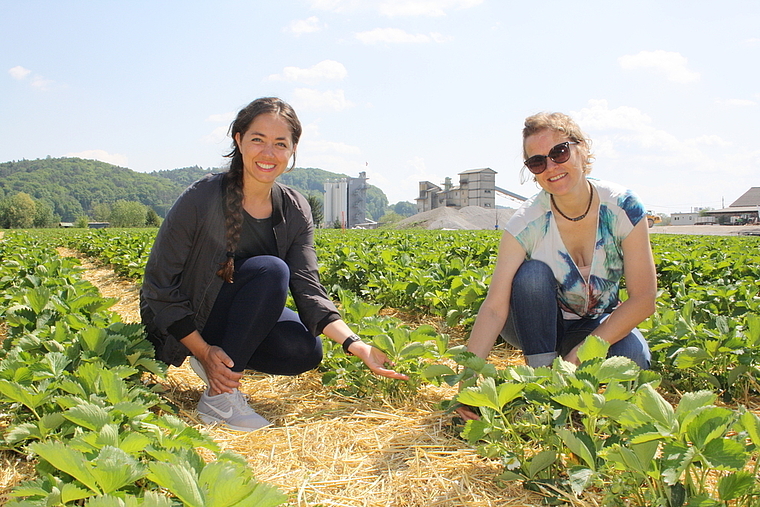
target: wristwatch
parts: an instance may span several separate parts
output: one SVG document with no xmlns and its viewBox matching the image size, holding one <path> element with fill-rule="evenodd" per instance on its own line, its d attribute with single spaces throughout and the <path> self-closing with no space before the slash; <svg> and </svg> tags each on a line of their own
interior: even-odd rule
<svg viewBox="0 0 760 507">
<path fill-rule="evenodd" d="M 356 334 L 352 334 L 346 338 L 342 344 L 342 347 L 345 353 L 349 355 L 354 355 L 348 350 L 350 345 L 356 342 L 360 342 L 362 341 L 360 337 Z"/>
</svg>

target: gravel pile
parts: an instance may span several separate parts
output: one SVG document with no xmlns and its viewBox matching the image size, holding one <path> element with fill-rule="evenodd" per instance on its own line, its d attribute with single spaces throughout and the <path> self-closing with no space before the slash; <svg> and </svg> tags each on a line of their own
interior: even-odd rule
<svg viewBox="0 0 760 507">
<path fill-rule="evenodd" d="M 439 208 L 414 215 L 403 220 L 396 224 L 396 229 L 403 229 L 414 228 L 432 230 L 471 230 L 494 229 L 497 222 L 497 213 L 499 229 L 504 226 L 515 211 L 514 209 L 508 208 L 494 210 L 475 206 L 468 206 L 458 210 L 448 207 Z"/>
</svg>

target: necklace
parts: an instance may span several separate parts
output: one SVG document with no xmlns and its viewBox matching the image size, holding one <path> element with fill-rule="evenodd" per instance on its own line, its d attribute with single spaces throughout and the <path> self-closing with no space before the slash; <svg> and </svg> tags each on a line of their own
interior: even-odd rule
<svg viewBox="0 0 760 507">
<path fill-rule="evenodd" d="M 593 185 L 589 184 L 590 190 L 590 196 L 588 204 L 586 209 L 584 213 L 577 217 L 572 218 L 566 215 L 560 210 L 555 201 L 553 195 L 550 196 L 551 202 L 559 214 L 566 219 L 570 221 L 576 222 L 581 220 L 586 217 L 590 210 L 593 199 L 594 194 L 594 190 Z"/>
</svg>

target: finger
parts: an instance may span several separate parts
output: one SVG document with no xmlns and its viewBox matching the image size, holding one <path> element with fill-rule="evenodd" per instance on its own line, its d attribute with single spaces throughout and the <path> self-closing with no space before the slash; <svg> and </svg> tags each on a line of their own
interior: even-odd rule
<svg viewBox="0 0 760 507">
<path fill-rule="evenodd" d="M 392 370 L 379 367 L 375 367 L 377 368 L 372 369 L 373 372 L 384 377 L 402 380 L 409 380 L 409 377 L 406 375 Z"/>
</svg>

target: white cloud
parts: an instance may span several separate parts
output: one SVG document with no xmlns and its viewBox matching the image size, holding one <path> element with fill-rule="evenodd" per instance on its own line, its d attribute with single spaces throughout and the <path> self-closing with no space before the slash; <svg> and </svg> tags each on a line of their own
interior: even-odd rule
<svg viewBox="0 0 760 507">
<path fill-rule="evenodd" d="M 470 8 L 481 4 L 484 0 L 384 0 L 377 2 L 368 2 L 364 0 L 311 0 L 310 4 L 313 9 L 324 10 L 339 13 L 370 9 L 388 17 L 403 16 L 423 16 L 438 17 L 446 15 L 448 11 Z"/>
<path fill-rule="evenodd" d="M 345 174 L 357 177 L 359 172 L 363 170 L 364 165 L 360 148 L 338 141 L 332 141 L 323 138 L 316 123 L 304 125 L 297 153 L 297 166 L 302 167 L 318 167 L 328 171 Z"/>
<path fill-rule="evenodd" d="M 68 153 L 63 156 L 68 157 L 73 157 L 96 160 L 122 167 L 128 167 L 128 159 L 126 155 L 120 154 L 111 154 L 103 150 L 96 149 L 98 150 L 90 150 L 74 153 Z"/>
<path fill-rule="evenodd" d="M 226 112 L 228 113 L 214 114 L 210 115 L 205 121 L 217 123 L 220 123 L 218 122 L 230 124 L 234 120 L 236 116 L 236 112 Z"/>
<path fill-rule="evenodd" d="M 12 78 L 18 80 L 22 80 L 28 76 L 32 71 L 21 66 L 17 66 L 12 68 L 8 71 Z"/>
<path fill-rule="evenodd" d="M 733 143 L 726 141 L 719 136 L 715 135 L 704 135 L 693 139 L 689 139 L 685 141 L 686 144 L 694 146 L 705 146 L 728 147 L 733 146 Z"/>
<path fill-rule="evenodd" d="M 279 80 L 309 84 L 314 84 L 321 81 L 328 80 L 339 81 L 344 79 L 347 75 L 347 71 L 344 65 L 334 60 L 325 60 L 307 69 L 295 67 L 284 67 L 282 74 L 274 74 L 269 76 L 268 80 Z"/>
<path fill-rule="evenodd" d="M 38 75 L 34 75 L 29 83 L 31 86 L 40 90 L 48 90 L 54 81 L 46 79 Z M 21 66 L 17 66 L 8 70 L 11 77 L 17 80 L 24 80 L 31 74 L 31 70 L 25 68 Z"/>
<path fill-rule="evenodd" d="M 721 197 L 738 195 L 754 183 L 758 154 L 712 133 L 707 133 L 691 138 L 683 138 L 657 127 L 657 122 L 645 113 L 635 108 L 625 106 L 610 108 L 606 100 L 589 101 L 588 107 L 570 114 L 593 140 L 593 149 L 596 159 L 592 176 L 617 182 L 637 192 L 648 206 L 662 212 L 685 211 L 694 206 L 720 207 Z"/>
<path fill-rule="evenodd" d="M 312 16 L 304 20 L 293 20 L 285 29 L 286 32 L 299 36 L 303 34 L 318 32 L 326 27 L 325 23 L 320 22 L 317 16 Z"/>
<path fill-rule="evenodd" d="M 220 126 L 215 128 L 212 132 L 207 135 L 202 137 L 201 141 L 207 144 L 218 145 L 224 142 L 228 137 L 229 126 L 225 125 L 226 126 Z"/>
<path fill-rule="evenodd" d="M 725 100 L 719 99 L 715 102 L 720 105 L 736 107 L 749 107 L 756 106 L 759 104 L 755 101 L 746 99 L 729 99 Z"/>
<path fill-rule="evenodd" d="M 651 69 L 662 74 L 670 81 L 684 84 L 699 80 L 700 74 L 689 69 L 687 65 L 687 59 L 679 53 L 660 50 L 654 51 L 643 51 L 635 55 L 624 55 L 617 60 L 622 68 L 628 70 Z"/>
<path fill-rule="evenodd" d="M 412 34 L 408 33 L 403 30 L 395 28 L 377 28 L 370 31 L 360 32 L 355 34 L 356 38 L 364 44 L 377 44 L 382 43 L 397 44 L 418 43 L 443 42 L 444 38 L 440 33 L 432 33 L 428 35 L 422 34 Z"/>
<path fill-rule="evenodd" d="M 340 111 L 353 106 L 351 102 L 346 99 L 343 90 L 326 91 L 322 91 L 306 88 L 299 88 L 294 91 L 293 101 L 292 99 L 293 107 L 297 110 L 323 110 Z"/>
<path fill-rule="evenodd" d="M 483 0 L 385 0 L 379 4 L 378 10 L 382 14 L 390 17 L 401 16 L 425 16 L 436 17 L 445 16 L 447 11 L 457 9 L 467 9 L 481 4 Z"/>
</svg>

